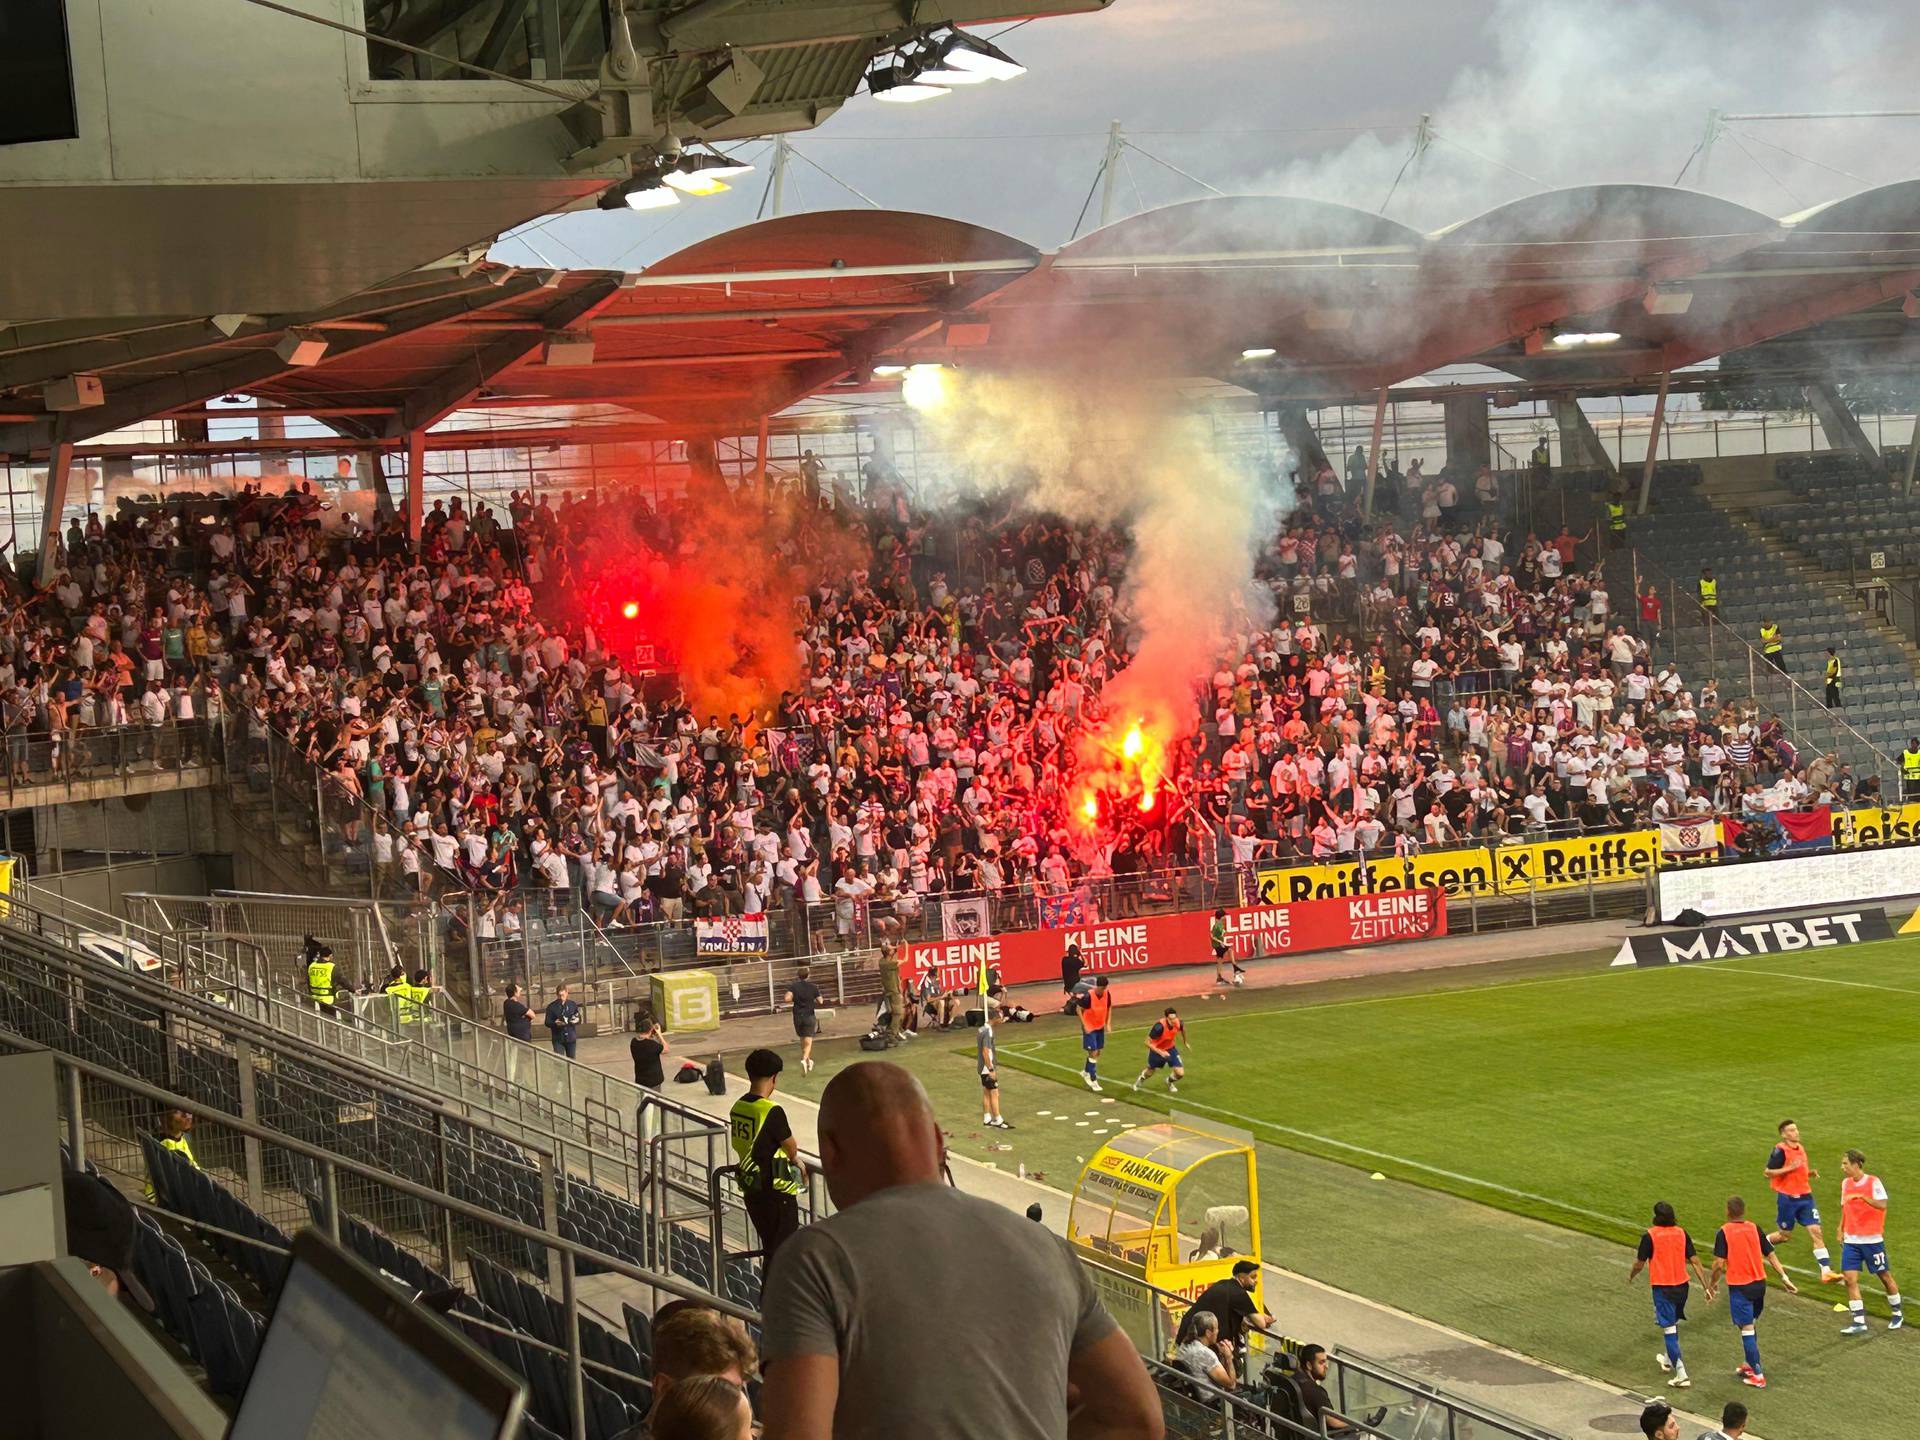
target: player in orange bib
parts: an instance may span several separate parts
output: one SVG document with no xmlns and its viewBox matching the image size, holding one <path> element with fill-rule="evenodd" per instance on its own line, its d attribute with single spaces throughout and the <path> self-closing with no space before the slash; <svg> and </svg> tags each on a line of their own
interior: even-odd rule
<svg viewBox="0 0 1920 1440">
<path fill-rule="evenodd" d="M 1084 1078 L 1089 1090 L 1101 1092 L 1097 1068 L 1099 1057 L 1104 1048 L 1113 1003 L 1107 977 L 1103 975 L 1096 979 L 1092 989 L 1079 994 L 1073 1002 L 1078 1009 L 1083 1029 Z"/>
<path fill-rule="evenodd" d="M 1820 1269 L 1820 1283 L 1829 1285 L 1840 1277 L 1832 1270 L 1830 1253 L 1825 1245 L 1820 1215 L 1812 1193 L 1812 1182 L 1819 1178 L 1819 1171 L 1811 1169 L 1796 1122 L 1789 1119 L 1781 1122 L 1778 1128 L 1778 1142 L 1771 1152 L 1763 1172 L 1776 1196 L 1776 1228 L 1767 1238 L 1776 1248 L 1788 1239 L 1797 1225 L 1805 1230 L 1811 1242 L 1813 1255 Z"/>
<path fill-rule="evenodd" d="M 1793 1294 L 1798 1292 L 1769 1241 L 1756 1224 L 1746 1219 L 1744 1199 L 1735 1195 L 1726 1202 L 1726 1221 L 1715 1236 L 1713 1280 L 1726 1279 L 1730 1315 L 1740 1334 L 1745 1358 L 1737 1373 L 1742 1382 L 1757 1389 L 1767 1387 L 1756 1338 L 1756 1323 L 1764 1308 L 1766 1291 L 1765 1270 L 1770 1262 L 1784 1288 Z"/>
<path fill-rule="evenodd" d="M 1681 1351 L 1677 1327 L 1684 1319 L 1689 1290 L 1689 1271 L 1699 1279 L 1708 1302 L 1713 1299 L 1713 1287 L 1697 1256 L 1695 1246 L 1687 1232 L 1678 1225 L 1672 1205 L 1664 1201 L 1654 1204 L 1652 1224 L 1644 1231 L 1628 1278 L 1630 1283 L 1645 1269 L 1648 1274 L 1656 1323 L 1663 1336 L 1664 1351 L 1655 1356 L 1660 1370 L 1671 1372 L 1671 1385 L 1677 1389 L 1691 1386 Z"/>
<path fill-rule="evenodd" d="M 1857 1335 L 1868 1333 L 1859 1280 L 1862 1269 L 1878 1276 L 1887 1292 L 1891 1311 L 1889 1330 L 1903 1328 L 1902 1296 L 1886 1260 L 1884 1233 L 1888 1196 L 1884 1183 L 1866 1170 L 1864 1153 L 1850 1148 L 1843 1157 L 1842 1208 L 1842 1269 L 1847 1286 L 1850 1321 L 1842 1334 Z"/>
<path fill-rule="evenodd" d="M 1168 1007 L 1163 1013 L 1163 1017 L 1150 1028 L 1147 1038 L 1146 1064 L 1132 1086 L 1136 1092 L 1156 1069 L 1168 1070 L 1166 1086 L 1168 1093 L 1177 1093 L 1177 1082 L 1185 1077 L 1180 1045 L 1185 1034 L 1183 1024 L 1174 1008 Z"/>
</svg>

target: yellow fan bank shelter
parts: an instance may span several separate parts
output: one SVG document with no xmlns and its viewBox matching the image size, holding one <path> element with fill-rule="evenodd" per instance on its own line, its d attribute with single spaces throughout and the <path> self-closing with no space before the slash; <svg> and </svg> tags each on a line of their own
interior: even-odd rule
<svg viewBox="0 0 1920 1440">
<path fill-rule="evenodd" d="M 1066 1231 L 1071 1244 L 1101 1268 L 1094 1271 L 1109 1309 L 1136 1342 L 1158 1354 L 1188 1303 L 1216 1281 L 1229 1276 L 1237 1260 L 1261 1260 L 1256 1160 L 1251 1137 L 1223 1134 L 1169 1121 L 1129 1130 L 1113 1137 L 1089 1158 L 1075 1186 Z"/>
</svg>

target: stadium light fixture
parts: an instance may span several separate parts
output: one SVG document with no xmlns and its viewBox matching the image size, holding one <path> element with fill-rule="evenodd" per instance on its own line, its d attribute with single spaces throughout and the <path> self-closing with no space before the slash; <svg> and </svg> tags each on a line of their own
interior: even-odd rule
<svg viewBox="0 0 1920 1440">
<path fill-rule="evenodd" d="M 1278 352 L 1274 347 L 1248 347 L 1241 352 L 1241 359 L 1248 361 L 1273 358 Z"/>
<path fill-rule="evenodd" d="M 988 79 L 1013 79 L 1026 73 L 1026 68 L 988 41 L 961 30 L 955 29 L 939 43 L 939 62 L 942 67 L 966 72 Z"/>
<path fill-rule="evenodd" d="M 1563 348 L 1610 345 L 1619 341 L 1622 336 L 1617 332 L 1598 331 L 1600 332 L 1561 332 L 1553 336 L 1553 345 Z"/>
<path fill-rule="evenodd" d="M 868 89 L 875 99 L 891 103 L 916 103 L 948 94 L 949 90 L 940 85 L 924 83 L 920 80 L 918 67 L 904 57 L 896 56 L 891 62 L 877 65 L 867 73 Z"/>
<path fill-rule="evenodd" d="M 687 153 L 661 175 L 659 182 L 686 195 L 703 196 L 726 192 L 730 187 L 724 181 L 754 172 L 752 164 L 716 153 Z"/>
<path fill-rule="evenodd" d="M 902 399 L 910 408 L 925 413 L 940 409 L 949 398 L 949 379 L 946 367 L 936 363 L 922 363 L 908 367 L 902 377 Z"/>
<path fill-rule="evenodd" d="M 888 378 L 896 377 L 905 373 L 908 368 L 905 364 L 877 364 L 872 367 L 872 373 L 875 377 Z"/>
</svg>

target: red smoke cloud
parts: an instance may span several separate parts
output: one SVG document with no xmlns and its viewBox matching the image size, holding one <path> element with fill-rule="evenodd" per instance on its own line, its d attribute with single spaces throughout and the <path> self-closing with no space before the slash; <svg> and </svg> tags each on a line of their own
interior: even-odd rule
<svg viewBox="0 0 1920 1440">
<path fill-rule="evenodd" d="M 716 481 L 696 482 L 687 502 L 667 506 L 656 520 L 636 502 L 632 527 L 608 526 L 589 546 L 576 574 L 584 577 L 577 600 L 584 618 L 617 655 L 630 656 L 635 645 L 652 645 L 657 667 L 675 673 L 696 715 L 765 717 L 783 691 L 795 688 L 802 674 L 795 638 L 796 598 L 810 588 L 816 575 L 853 568 L 854 542 L 832 519 L 784 494 L 771 497 L 746 487 L 732 493 Z"/>
</svg>

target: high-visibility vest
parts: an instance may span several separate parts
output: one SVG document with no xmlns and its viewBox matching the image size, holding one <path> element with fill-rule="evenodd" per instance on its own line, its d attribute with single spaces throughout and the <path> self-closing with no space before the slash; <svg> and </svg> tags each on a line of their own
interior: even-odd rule
<svg viewBox="0 0 1920 1440">
<path fill-rule="evenodd" d="M 430 987 L 414 986 L 401 979 L 386 987 L 386 992 L 396 998 L 397 1021 L 402 1024 L 413 1024 L 422 1022 L 426 1017 L 426 1012 L 431 993 Z"/>
<path fill-rule="evenodd" d="M 1841 682 L 1844 667 L 1839 657 L 1835 655 L 1829 657 L 1826 663 L 1825 677 L 1828 684 L 1838 686 Z"/>
<path fill-rule="evenodd" d="M 1610 530 L 1617 532 L 1624 532 L 1627 527 L 1625 504 L 1610 501 L 1606 504 Z"/>
<path fill-rule="evenodd" d="M 314 960 L 307 966 L 307 979 L 311 998 L 318 1004 L 333 1004 L 335 996 L 334 976 L 335 962 L 324 960 Z"/>
<path fill-rule="evenodd" d="M 1901 771 L 1903 780 L 1915 782 L 1920 782 L 1920 750 L 1904 750 L 1901 756 Z"/>
<path fill-rule="evenodd" d="M 1770 655 L 1780 653 L 1783 647 L 1778 626 L 1773 625 L 1764 625 L 1759 628 L 1764 653 Z"/>
<path fill-rule="evenodd" d="M 1709 608 L 1717 606 L 1717 580 L 1703 577 L 1699 580 L 1698 585 L 1700 603 Z"/>
<path fill-rule="evenodd" d="M 797 1195 L 801 1189 L 798 1171 L 782 1148 L 770 1156 L 771 1171 L 763 1175 L 760 1159 L 755 1153 L 760 1134 L 775 1106 L 771 1098 L 747 1094 L 736 1101 L 729 1111 L 730 1140 L 735 1153 L 741 1188 L 749 1193 L 770 1189 L 777 1192 Z"/>
<path fill-rule="evenodd" d="M 163 1137 L 158 1142 L 161 1147 L 183 1156 L 194 1169 L 201 1169 L 186 1137 Z M 158 1198 L 150 1178 L 145 1188 L 145 1197 L 150 1203 Z"/>
</svg>

